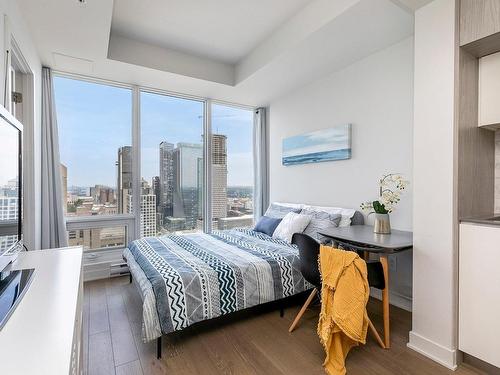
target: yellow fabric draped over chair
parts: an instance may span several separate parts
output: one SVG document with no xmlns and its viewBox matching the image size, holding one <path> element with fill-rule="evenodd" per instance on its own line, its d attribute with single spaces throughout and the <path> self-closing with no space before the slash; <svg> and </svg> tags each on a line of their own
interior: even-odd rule
<svg viewBox="0 0 500 375">
<path fill-rule="evenodd" d="M 369 289 L 366 263 L 354 252 L 341 250 L 322 245 L 320 249 L 319 261 L 322 278 L 321 312 L 318 327 L 318 334 L 326 352 L 326 358 L 323 366 L 329 375 L 346 374 L 345 359 L 350 349 L 360 343 L 365 344 L 369 320 L 366 309 L 369 296 Z"/>
</svg>

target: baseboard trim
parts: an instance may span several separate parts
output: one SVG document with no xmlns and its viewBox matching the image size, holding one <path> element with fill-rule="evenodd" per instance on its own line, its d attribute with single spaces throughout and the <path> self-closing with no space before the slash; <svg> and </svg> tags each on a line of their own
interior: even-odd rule
<svg viewBox="0 0 500 375">
<path fill-rule="evenodd" d="M 486 362 L 480 359 L 466 353 L 463 353 L 463 363 L 470 366 L 474 367 L 474 368 L 484 372 L 487 374 L 494 375 L 500 375 L 500 368 Z"/>
<path fill-rule="evenodd" d="M 457 369 L 459 361 L 459 351 L 456 349 L 449 349 L 412 331 L 409 332 L 409 342 L 407 343 L 407 347 L 427 357 L 449 369 L 454 371 Z"/>
<path fill-rule="evenodd" d="M 409 297 L 401 295 L 402 294 L 394 293 L 390 292 L 389 295 L 390 304 L 410 312 L 412 311 L 412 299 Z M 370 296 L 379 300 L 383 299 L 382 298 L 382 291 L 378 289 L 372 288 L 371 287 Z"/>
</svg>

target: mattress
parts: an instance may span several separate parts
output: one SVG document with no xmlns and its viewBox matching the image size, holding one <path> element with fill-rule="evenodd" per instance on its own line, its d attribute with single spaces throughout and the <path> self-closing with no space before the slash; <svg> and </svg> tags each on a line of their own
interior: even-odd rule
<svg viewBox="0 0 500 375">
<path fill-rule="evenodd" d="M 264 303 L 285 298 L 312 288 L 312 285 L 305 280 L 299 270 L 298 250 L 296 246 L 248 229 L 232 229 L 209 233 L 200 233 L 143 238 L 132 242 L 124 254 L 133 277 L 143 299 L 143 340 L 149 341 L 168 333 L 181 330 L 197 322 L 214 318 Z"/>
</svg>

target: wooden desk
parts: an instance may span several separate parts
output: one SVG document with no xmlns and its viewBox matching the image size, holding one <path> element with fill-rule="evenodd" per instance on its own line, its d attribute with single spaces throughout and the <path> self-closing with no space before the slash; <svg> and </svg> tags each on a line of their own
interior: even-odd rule
<svg viewBox="0 0 500 375">
<path fill-rule="evenodd" d="M 393 230 L 391 234 L 379 234 L 373 233 L 373 227 L 365 225 L 353 225 L 348 227 L 339 227 L 328 231 L 320 232 L 320 234 L 331 239 L 334 245 L 349 250 L 360 251 L 364 253 L 365 260 L 369 258 L 369 253 L 374 253 L 378 254 L 383 268 L 385 287 L 382 291 L 382 298 L 384 322 L 384 343 L 386 348 L 390 348 L 390 314 L 389 291 L 389 276 L 388 255 L 394 254 L 403 251 L 412 249 L 413 243 L 412 232 L 405 231 Z"/>
</svg>

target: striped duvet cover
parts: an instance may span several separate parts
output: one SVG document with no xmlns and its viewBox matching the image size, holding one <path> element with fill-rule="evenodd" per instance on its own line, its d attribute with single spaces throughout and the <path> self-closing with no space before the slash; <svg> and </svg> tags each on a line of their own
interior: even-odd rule
<svg viewBox="0 0 500 375">
<path fill-rule="evenodd" d="M 302 276 L 299 270 L 298 250 L 295 246 L 248 229 L 232 229 L 223 231 L 215 231 L 209 234 L 201 233 L 144 238 L 132 242 L 124 254 L 133 276 L 140 288 L 143 298 L 143 336 L 146 341 L 174 331 L 181 330 L 197 322 L 213 318 L 260 304 L 290 296 L 304 291 L 312 287 Z"/>
</svg>

